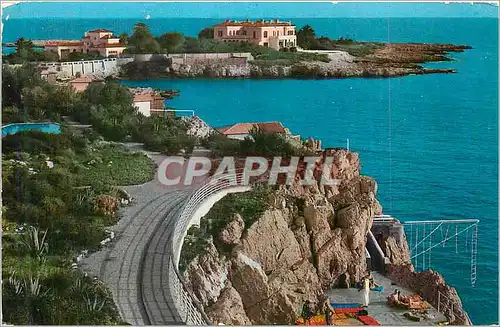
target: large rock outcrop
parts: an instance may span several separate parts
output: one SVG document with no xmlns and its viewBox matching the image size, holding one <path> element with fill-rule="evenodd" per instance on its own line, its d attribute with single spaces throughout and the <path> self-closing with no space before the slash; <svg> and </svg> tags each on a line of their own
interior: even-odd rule
<svg viewBox="0 0 500 327">
<path fill-rule="evenodd" d="M 331 286 L 350 287 L 366 272 L 365 243 L 374 215 L 380 213 L 381 208 L 375 196 L 377 191 L 376 182 L 370 178 L 359 174 L 360 166 L 358 154 L 340 149 L 326 153 L 333 159 L 329 167 L 331 172 L 330 177 L 339 180 L 337 184 L 325 186 L 309 185 L 280 186 L 269 197 L 270 207 L 250 226 L 243 226 L 241 216 L 237 215 L 222 229 L 217 240 L 209 244 L 209 248 L 190 263 L 185 273 L 185 277 L 196 296 L 205 307 L 212 323 L 253 324 L 293 323 L 298 317 L 305 299 L 317 304 L 323 299 L 325 289 Z M 218 250 L 213 243 L 225 245 Z M 229 254 L 226 247 L 231 245 Z"/>
</svg>

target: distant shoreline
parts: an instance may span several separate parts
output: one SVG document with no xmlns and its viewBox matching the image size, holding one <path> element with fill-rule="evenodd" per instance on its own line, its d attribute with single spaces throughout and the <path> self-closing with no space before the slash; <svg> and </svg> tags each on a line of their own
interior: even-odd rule
<svg viewBox="0 0 500 327">
<path fill-rule="evenodd" d="M 119 79 L 138 80 L 145 80 L 162 78 L 169 79 L 191 79 L 200 78 L 223 79 L 329 79 L 352 78 L 382 78 L 444 73 L 456 73 L 456 69 L 448 68 L 424 68 L 421 64 L 451 62 L 455 60 L 449 57 L 450 52 L 463 52 L 473 47 L 465 45 L 412 43 L 375 43 L 355 42 L 353 46 L 366 47 L 378 47 L 373 53 L 363 56 L 354 56 L 345 51 L 330 52 L 326 51 L 317 51 L 317 54 L 327 55 L 330 61 L 305 61 L 291 62 L 287 64 L 280 63 L 276 60 L 249 60 L 243 63 L 236 63 L 228 59 L 210 60 L 169 64 L 165 61 L 130 62 L 122 67 L 120 76 L 114 76 Z"/>
</svg>

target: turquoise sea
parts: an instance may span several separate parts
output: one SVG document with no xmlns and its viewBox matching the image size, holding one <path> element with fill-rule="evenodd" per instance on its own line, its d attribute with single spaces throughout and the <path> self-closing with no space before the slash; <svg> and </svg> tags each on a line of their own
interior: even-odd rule
<svg viewBox="0 0 500 327">
<path fill-rule="evenodd" d="M 297 26 L 312 25 L 318 34 L 336 38 L 342 36 L 359 40 L 467 44 L 474 48 L 463 53 L 453 54 L 454 62 L 434 63 L 428 66 L 457 68 L 457 74 L 415 76 L 387 79 L 290 80 L 216 80 L 202 79 L 176 80 L 124 81 L 127 85 L 156 87 L 162 89 L 178 89 L 182 94 L 167 104 L 178 109 L 192 109 L 211 125 L 216 126 L 242 121 L 280 121 L 294 133 L 321 139 L 324 146 L 344 146 L 349 137 L 351 149 L 360 153 L 363 174 L 373 176 L 379 183 L 379 198 L 386 212 L 404 221 L 429 219 L 480 218 L 477 282 L 474 288 L 470 285 L 470 254 L 448 249 L 437 249 L 431 265 L 444 275 L 448 283 L 456 287 L 474 324 L 492 324 L 498 322 L 498 57 L 498 18 L 470 18 L 292 19 Z M 44 19 L 11 19 L 4 22 L 4 41 L 14 41 L 21 36 L 33 39 L 62 39 L 79 38 L 87 30 L 99 27 L 111 29 L 118 33 L 129 32 L 136 20 Z M 211 19 L 153 19 L 146 21 L 154 34 L 177 30 L 193 36 L 203 28 L 219 21 Z"/>
</svg>

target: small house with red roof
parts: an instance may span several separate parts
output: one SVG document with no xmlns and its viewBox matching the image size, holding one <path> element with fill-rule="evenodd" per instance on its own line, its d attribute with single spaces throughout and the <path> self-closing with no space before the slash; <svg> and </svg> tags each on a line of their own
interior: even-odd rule
<svg viewBox="0 0 500 327">
<path fill-rule="evenodd" d="M 68 82 L 70 86 L 74 88 L 76 92 L 84 92 L 92 82 L 100 82 L 103 80 L 93 79 L 91 78 L 86 76 L 82 76 L 73 79 Z"/>
<path fill-rule="evenodd" d="M 242 140 L 247 137 L 251 136 L 251 132 L 255 129 L 259 129 L 262 133 L 267 134 L 279 134 L 285 136 L 290 136 L 290 131 L 283 126 L 280 122 L 257 122 L 253 123 L 239 123 L 227 126 L 216 128 L 217 131 L 229 138 Z"/>
</svg>

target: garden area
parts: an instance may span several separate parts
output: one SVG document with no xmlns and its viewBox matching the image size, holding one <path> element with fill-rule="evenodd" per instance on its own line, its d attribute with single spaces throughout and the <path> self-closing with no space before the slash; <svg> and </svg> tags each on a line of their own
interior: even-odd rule
<svg viewBox="0 0 500 327">
<path fill-rule="evenodd" d="M 154 164 L 143 153 L 131 153 L 123 150 L 117 145 L 96 141 L 92 142 L 83 136 L 75 136 L 66 131 L 59 135 L 36 132 L 24 132 L 2 138 L 2 169 L 3 203 L 2 211 L 3 245 L 2 259 L 3 275 L 3 318 L 5 322 L 16 324 L 122 324 L 110 294 L 101 282 L 84 276 L 75 266 L 78 257 L 85 253 L 97 250 L 108 235 L 106 228 L 119 220 L 116 211 L 126 198 L 118 186 L 143 183 L 152 179 L 154 174 Z"/>
</svg>

